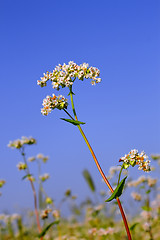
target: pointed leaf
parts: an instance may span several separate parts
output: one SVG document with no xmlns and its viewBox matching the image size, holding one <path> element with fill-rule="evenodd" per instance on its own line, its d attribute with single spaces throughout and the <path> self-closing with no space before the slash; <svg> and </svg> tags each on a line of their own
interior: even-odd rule
<svg viewBox="0 0 160 240">
<path fill-rule="evenodd" d="M 83 173 L 83 175 L 86 181 L 92 192 L 95 192 L 96 188 L 95 190 L 95 185 L 91 176 L 88 170 L 84 170 Z"/>
<path fill-rule="evenodd" d="M 33 174 L 29 174 L 25 175 L 22 179 L 23 180 L 27 178 L 27 177 L 31 177 L 32 175 Z"/>
<path fill-rule="evenodd" d="M 70 123 L 74 125 L 77 125 L 84 124 L 86 123 L 75 120 L 70 119 L 60 118 L 60 119 Z"/>
<path fill-rule="evenodd" d="M 150 189 L 146 191 L 146 194 L 148 194 L 152 191 Z"/>
<path fill-rule="evenodd" d="M 132 232 L 135 228 L 139 223 L 137 222 L 133 224 L 132 224 L 130 228 L 129 228 Z"/>
<path fill-rule="evenodd" d="M 145 211 L 151 211 L 153 209 L 151 207 L 145 206 L 140 207 Z"/>
<path fill-rule="evenodd" d="M 59 223 L 59 220 L 58 220 L 56 221 L 55 221 L 51 223 L 44 228 L 40 234 L 38 234 L 39 239 L 40 238 L 43 237 L 50 228 L 52 226 Z"/>
<path fill-rule="evenodd" d="M 125 181 L 127 177 L 125 177 L 119 184 L 116 188 L 112 194 L 105 202 L 109 202 L 113 200 L 114 199 L 115 199 L 120 196 L 121 196 L 122 192 L 124 187 Z"/>
</svg>

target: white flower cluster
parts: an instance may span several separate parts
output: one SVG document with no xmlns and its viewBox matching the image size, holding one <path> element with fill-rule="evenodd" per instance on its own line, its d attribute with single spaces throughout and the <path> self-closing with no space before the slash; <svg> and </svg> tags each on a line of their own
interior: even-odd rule
<svg viewBox="0 0 160 240">
<path fill-rule="evenodd" d="M 140 194 L 136 192 L 132 192 L 131 195 L 133 199 L 137 201 L 141 201 L 142 199 L 142 198 L 141 194 Z"/>
<path fill-rule="evenodd" d="M 18 169 L 21 170 L 25 170 L 27 167 L 26 163 L 20 162 L 19 162 L 17 166 Z"/>
<path fill-rule="evenodd" d="M 136 187 L 140 185 L 141 183 L 145 183 L 150 187 L 154 187 L 156 185 L 157 181 L 157 179 L 155 178 L 153 178 L 149 176 L 148 177 L 141 175 L 143 176 L 140 176 L 137 180 L 129 181 L 127 185 L 130 187 Z"/>
<path fill-rule="evenodd" d="M 111 235 L 115 232 L 114 228 L 109 227 L 106 229 L 102 228 L 98 229 L 96 228 L 92 228 L 88 230 L 89 235 L 96 236 L 96 235 L 101 236 Z"/>
<path fill-rule="evenodd" d="M 23 136 L 21 137 L 23 138 L 12 141 L 9 142 L 8 147 L 20 149 L 24 144 L 28 144 L 29 145 L 37 143 L 36 142 L 36 140 L 34 138 L 30 137 L 28 138 Z"/>
<path fill-rule="evenodd" d="M 47 96 L 43 101 L 43 108 L 41 109 L 41 113 L 44 115 L 48 115 L 48 113 L 49 113 L 54 109 L 56 108 L 60 110 L 66 108 L 67 108 L 68 105 L 67 100 L 64 96 L 60 95 L 56 96 L 55 94 L 52 94 L 52 98 L 51 96 Z"/>
<path fill-rule="evenodd" d="M 48 156 L 44 156 L 42 153 L 38 153 L 40 154 L 37 154 L 36 158 L 39 159 L 40 159 L 45 163 L 48 161 L 49 157 Z"/>
<path fill-rule="evenodd" d="M 49 80 L 51 80 L 54 89 L 60 90 L 59 89 L 61 85 L 62 88 L 71 86 L 72 85 L 76 78 L 83 81 L 85 77 L 87 80 L 88 78 L 92 79 L 91 84 L 94 85 L 97 83 L 101 82 L 101 78 L 99 78 L 99 76 L 100 72 L 98 68 L 94 67 L 89 67 L 89 64 L 85 63 L 78 65 L 72 61 L 71 61 L 67 64 L 64 63 L 63 65 L 59 64 L 58 67 L 57 65 L 53 71 L 54 72 L 47 72 L 42 74 L 45 76 L 41 77 L 41 80 L 37 80 L 37 84 L 41 86 L 42 87 L 46 86 L 46 82 Z"/>
<path fill-rule="evenodd" d="M 46 180 L 50 178 L 48 177 L 50 177 L 48 173 L 46 173 L 38 177 L 40 178 L 42 182 L 46 181 Z"/>
<path fill-rule="evenodd" d="M 49 208 L 46 208 L 46 209 L 42 211 L 40 216 L 42 220 L 43 218 L 43 220 L 47 218 L 48 218 L 48 214 L 53 210 Z"/>
<path fill-rule="evenodd" d="M 138 169 L 141 170 L 146 171 L 144 172 L 149 172 L 151 170 L 150 167 L 149 162 L 150 164 L 150 162 L 147 155 L 146 155 L 144 151 L 142 151 L 139 155 L 138 150 L 134 149 L 135 150 L 132 150 L 126 155 L 119 160 L 121 162 L 122 160 L 124 164 L 123 165 L 125 169 L 129 167 L 131 165 L 133 168 L 135 165 L 139 165 Z"/>
</svg>

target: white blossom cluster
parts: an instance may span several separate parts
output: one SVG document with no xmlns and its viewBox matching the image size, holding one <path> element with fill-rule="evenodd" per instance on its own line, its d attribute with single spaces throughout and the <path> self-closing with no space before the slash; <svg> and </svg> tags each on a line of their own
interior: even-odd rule
<svg viewBox="0 0 160 240">
<path fill-rule="evenodd" d="M 135 149 L 133 150 L 132 150 L 126 155 L 119 160 L 120 162 L 123 161 L 124 165 L 124 167 L 125 169 L 129 167 L 131 165 L 133 168 L 135 165 L 139 165 L 138 169 L 141 170 L 146 171 L 144 172 L 149 172 L 151 170 L 150 167 L 149 162 L 150 164 L 150 162 L 147 155 L 146 155 L 144 151 L 140 152 L 142 153 L 137 152 L 139 151 Z"/>
<path fill-rule="evenodd" d="M 41 109 L 41 113 L 44 115 L 48 115 L 48 113 L 49 113 L 54 109 L 56 108 L 60 110 L 66 108 L 67 108 L 68 105 L 67 100 L 64 96 L 60 95 L 56 96 L 55 94 L 52 94 L 52 96 L 47 96 L 43 101 L 43 108 Z"/>
<path fill-rule="evenodd" d="M 40 216 L 42 220 L 43 218 L 43 220 L 47 218 L 48 218 L 48 214 L 53 210 L 49 208 L 46 208 L 46 209 L 42 211 Z"/>
<path fill-rule="evenodd" d="M 17 164 L 17 168 L 20 170 L 25 170 L 27 167 L 26 163 L 20 162 Z"/>
<path fill-rule="evenodd" d="M 136 187 L 143 183 L 145 183 L 150 187 L 154 187 L 156 185 L 157 181 L 157 179 L 155 178 L 151 178 L 153 177 L 147 176 L 148 177 L 141 175 L 143 176 L 140 176 L 137 180 L 129 181 L 127 185 L 130 187 Z"/>
<path fill-rule="evenodd" d="M 28 138 L 23 136 L 21 137 L 23 138 L 12 141 L 9 142 L 8 147 L 20 149 L 24 144 L 28 144 L 29 145 L 37 143 L 36 142 L 36 140 L 34 138 L 30 137 Z"/>
<path fill-rule="evenodd" d="M 44 181 L 42 182 L 46 181 L 48 178 L 49 180 L 49 176 L 50 177 L 48 173 L 46 173 L 38 177 L 42 180 L 40 181 Z"/>
<path fill-rule="evenodd" d="M 54 89 L 60 90 L 59 89 L 61 85 L 62 88 L 71 86 L 75 80 L 77 78 L 83 81 L 85 77 L 87 79 L 92 79 L 91 84 L 94 85 L 97 83 L 101 82 L 101 78 L 99 78 L 99 76 L 100 72 L 98 68 L 94 67 L 89 67 L 89 64 L 85 63 L 78 65 L 72 61 L 71 61 L 67 64 L 64 63 L 63 65 L 59 64 L 58 67 L 57 65 L 53 71 L 54 72 L 47 72 L 42 74 L 45 76 L 41 77 L 41 80 L 37 80 L 37 84 L 41 86 L 42 87 L 46 86 L 46 82 L 49 80 L 51 80 Z"/>
<path fill-rule="evenodd" d="M 101 236 L 111 235 L 115 232 L 114 228 L 109 227 L 106 229 L 102 228 L 98 229 L 94 227 L 94 228 L 89 229 L 88 231 L 89 235 L 96 236 L 96 235 Z"/>
<path fill-rule="evenodd" d="M 141 194 L 140 194 L 136 192 L 132 192 L 131 195 L 133 199 L 137 201 L 141 201 L 142 199 L 142 198 Z"/>
</svg>

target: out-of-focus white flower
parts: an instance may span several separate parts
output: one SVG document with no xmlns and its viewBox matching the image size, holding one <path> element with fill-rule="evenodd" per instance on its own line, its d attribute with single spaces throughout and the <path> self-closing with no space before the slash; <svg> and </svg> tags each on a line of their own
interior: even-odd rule
<svg viewBox="0 0 160 240">
<path fill-rule="evenodd" d="M 157 179 L 156 179 L 149 177 L 147 178 L 148 186 L 151 187 L 155 186 L 156 182 L 157 184 Z"/>
<path fill-rule="evenodd" d="M 41 219 L 45 219 L 48 218 L 48 214 L 53 210 L 49 208 L 46 208 L 46 209 L 42 211 L 40 215 Z"/>
<path fill-rule="evenodd" d="M 22 217 L 20 215 L 15 213 L 16 214 L 12 214 L 11 217 L 11 219 L 12 221 L 20 219 Z"/>
<path fill-rule="evenodd" d="M 36 158 L 39 159 L 40 159 L 45 163 L 48 161 L 49 157 L 48 156 L 44 156 L 42 153 L 38 153 L 40 154 L 37 154 Z"/>
<path fill-rule="evenodd" d="M 150 161 L 148 160 L 148 156 L 146 155 L 144 151 L 143 151 L 140 153 L 138 153 L 138 150 L 134 149 L 132 150 L 126 155 L 119 160 L 120 162 L 123 161 L 123 165 L 126 170 L 129 166 L 135 167 L 133 166 L 138 165 L 138 169 L 141 170 L 146 171 L 144 172 L 149 172 L 151 170 L 150 167 Z"/>
<path fill-rule="evenodd" d="M 56 209 L 53 211 L 52 210 L 52 215 L 57 221 L 60 217 L 60 211 Z"/>
<path fill-rule="evenodd" d="M 109 173 L 110 175 L 114 175 L 115 173 L 120 171 L 121 167 L 122 166 L 112 166 L 111 168 L 110 166 Z"/>
<path fill-rule="evenodd" d="M 35 161 L 36 158 L 34 157 L 30 157 L 29 156 L 28 161 L 31 162 Z"/>
<path fill-rule="evenodd" d="M 22 137 L 23 138 L 12 141 L 9 142 L 8 147 L 20 149 L 24 144 L 29 144 L 27 145 L 35 144 L 36 143 L 36 139 L 35 139 L 32 137 L 27 138 L 27 137 L 22 136 Z"/>
<path fill-rule="evenodd" d="M 20 161 L 17 165 L 17 168 L 20 170 L 24 170 L 28 167 L 27 166 L 25 163 L 21 162 Z"/>
<path fill-rule="evenodd" d="M 97 232 L 98 235 L 101 236 L 105 236 L 110 234 L 110 235 L 114 233 L 114 229 L 110 227 L 108 229 L 100 228 Z"/>
<path fill-rule="evenodd" d="M 48 173 L 46 173 L 38 177 L 42 180 L 41 181 L 45 182 L 43 181 L 45 181 L 50 177 Z"/>
<path fill-rule="evenodd" d="M 88 233 L 91 235 L 95 236 L 97 232 L 97 228 L 92 228 L 88 230 Z"/>
<path fill-rule="evenodd" d="M 28 180 L 32 182 L 35 182 L 35 178 L 31 175 L 27 177 Z"/>
<path fill-rule="evenodd" d="M 44 155 L 40 153 L 38 154 L 37 154 L 36 158 L 41 159 L 43 159 Z"/>
<path fill-rule="evenodd" d="M 143 219 L 148 220 L 151 216 L 151 212 L 147 211 L 145 211 L 145 210 L 141 212 L 140 215 Z"/>
<path fill-rule="evenodd" d="M 151 230 L 150 229 L 151 226 L 149 222 L 145 222 L 143 225 L 143 229 L 147 232 Z"/>
<path fill-rule="evenodd" d="M 142 200 L 142 196 L 138 193 L 136 192 L 132 192 L 131 195 L 133 199 L 137 201 L 141 201 Z"/>
</svg>

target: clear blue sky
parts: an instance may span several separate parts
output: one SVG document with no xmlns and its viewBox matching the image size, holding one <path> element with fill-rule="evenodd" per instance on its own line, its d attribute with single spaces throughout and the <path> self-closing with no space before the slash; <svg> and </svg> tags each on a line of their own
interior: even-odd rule
<svg viewBox="0 0 160 240">
<path fill-rule="evenodd" d="M 80 120 L 87 123 L 83 128 L 106 174 L 110 166 L 117 165 L 119 158 L 134 148 L 145 150 L 148 155 L 160 152 L 160 113 L 159 100 L 160 84 L 159 80 L 160 74 L 159 68 L 160 62 L 160 15 L 160 4 L 158 0 L 110 1 L 106 0 L 98 1 L 59 1 L 43 0 L 34 1 L 6 0 L 0 2 L 0 16 L 1 36 L 0 53 L 1 79 L 0 98 L 1 106 L 0 129 L 1 134 L 0 143 L 0 178 L 6 179 L 7 183 L 2 190 L 3 195 L 0 199 L 0 210 L 18 206 L 23 207 L 32 206 L 32 197 L 30 188 L 25 181 L 21 181 L 22 174 L 16 168 L 17 163 L 22 160 L 18 151 L 7 148 L 7 143 L 22 136 L 32 136 L 36 138 L 38 143 L 34 146 L 27 147 L 27 156 L 33 156 L 40 152 L 51 157 L 43 171 L 51 173 L 51 178 L 46 185 L 47 192 L 55 199 L 60 199 L 66 189 L 70 187 L 81 199 L 89 193 L 81 173 L 85 167 L 93 174 L 98 189 L 105 188 L 101 183 L 101 178 L 89 152 L 77 128 L 60 120 L 59 117 L 65 117 L 63 112 L 56 110 L 46 117 L 41 115 L 40 110 L 43 98 L 55 91 L 51 87 L 41 88 L 35 83 L 42 76 L 43 72 L 50 71 L 58 64 L 72 60 L 79 64 L 86 62 L 100 69 L 102 82 L 95 86 L 91 86 L 87 81 L 75 83 L 74 87 L 76 108 Z M 138 176 L 142 173 L 133 168 L 132 172 L 133 176 Z M 33 163 L 33 173 L 37 169 Z"/>
</svg>

